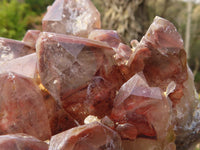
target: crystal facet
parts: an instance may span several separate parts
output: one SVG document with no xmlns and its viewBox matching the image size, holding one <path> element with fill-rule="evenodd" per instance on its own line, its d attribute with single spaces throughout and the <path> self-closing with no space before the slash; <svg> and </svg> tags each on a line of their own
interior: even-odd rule
<svg viewBox="0 0 200 150">
<path fill-rule="evenodd" d="M 1 74 L 0 77 L 0 96 L 1 94 L 0 101 L 1 105 L 0 106 L 0 112 L 1 116 L 0 121 L 0 134 L 24 133 L 34 136 L 42 140 L 44 140 L 48 139 L 51 135 L 51 133 L 48 119 L 46 109 L 44 104 L 42 95 L 41 94 L 39 89 L 33 81 L 32 79 L 28 78 L 12 73 L 7 73 L 5 74 Z"/>
<path fill-rule="evenodd" d="M 35 49 L 34 49 L 25 43 L 20 41 L 4 38 L 0 37 L 0 63 L 2 63 L 2 62 L 11 60 L 15 58 L 21 57 L 35 52 Z"/>
<path fill-rule="evenodd" d="M 48 144 L 47 144 L 44 142 L 37 139 L 36 138 L 29 135 L 23 134 L 9 134 L 7 135 L 1 135 L 0 138 L 0 149 L 3 150 L 48 150 Z"/>
<path fill-rule="evenodd" d="M 94 122 L 89 124 L 80 126 L 66 131 L 52 137 L 50 141 L 50 145 L 49 150 L 61 149 L 74 150 L 100 150 L 98 149 L 107 150 L 122 150 L 120 136 L 114 131 L 100 123 L 96 122 Z"/>
<path fill-rule="evenodd" d="M 101 24 L 100 19 L 100 15 L 98 11 L 90 0 L 56 0 L 53 5 L 49 8 L 46 14 L 43 19 L 43 31 L 53 32 L 79 36 L 83 37 L 87 37 L 90 32 L 94 29 L 96 28 L 100 28 Z"/>
</svg>

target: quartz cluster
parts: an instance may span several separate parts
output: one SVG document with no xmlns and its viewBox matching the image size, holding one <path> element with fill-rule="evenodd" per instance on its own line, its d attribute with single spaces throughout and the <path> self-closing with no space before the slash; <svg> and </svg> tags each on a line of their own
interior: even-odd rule
<svg viewBox="0 0 200 150">
<path fill-rule="evenodd" d="M 48 9 L 43 19 L 43 31 L 28 30 L 22 41 L 0 38 L 0 145 L 3 150 L 73 150 L 150 150 L 154 149 L 167 150 L 177 150 L 183 148 L 175 143 L 181 143 L 189 132 L 197 125 L 198 119 L 194 114 L 199 115 L 196 107 L 198 103 L 194 83 L 193 75 L 187 64 L 186 53 L 183 47 L 183 40 L 174 25 L 167 20 L 160 17 L 156 17 L 141 41 L 131 40 L 131 46 L 124 43 L 116 31 L 101 29 L 100 14 L 90 0 L 56 0 Z M 50 140 L 46 143 L 42 141 Z"/>
</svg>

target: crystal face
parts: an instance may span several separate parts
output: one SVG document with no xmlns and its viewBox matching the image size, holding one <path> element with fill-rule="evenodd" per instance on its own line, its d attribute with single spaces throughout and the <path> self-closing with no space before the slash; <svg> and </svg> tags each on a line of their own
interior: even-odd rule
<svg viewBox="0 0 200 150">
<path fill-rule="evenodd" d="M 28 30 L 25 35 L 22 41 L 34 48 L 35 48 L 35 46 L 37 39 L 38 38 L 41 31 L 37 30 Z"/>
<path fill-rule="evenodd" d="M 187 80 L 188 76 L 187 69 L 186 57 L 186 53 L 183 47 L 183 41 L 180 35 L 177 31 L 173 24 L 169 22 L 169 21 L 159 17 L 155 17 L 154 21 L 149 28 L 147 32 L 140 42 L 136 47 L 134 52 L 130 58 L 129 65 L 133 74 L 139 71 L 143 71 L 147 81 L 150 86 L 157 86 L 165 91 L 169 83 L 173 81 L 177 84 L 174 92 L 174 96 L 171 95 L 171 100 L 176 104 L 179 100 L 176 99 L 176 95 L 182 91 L 182 87 L 183 83 Z"/>
<path fill-rule="evenodd" d="M 79 36 L 83 37 L 87 37 L 88 35 L 93 29 L 102 27 L 101 26 L 100 17 L 100 15 L 98 11 L 95 7 L 90 0 L 56 0 L 53 4 L 48 10 L 45 16 L 44 16 L 42 24 L 43 24 L 43 31 L 53 32 Z"/>
<path fill-rule="evenodd" d="M 88 124 L 77 127 L 66 131 L 56 135 L 51 138 L 49 150 L 61 149 L 74 150 L 100 150 L 98 149 L 105 150 L 122 150 L 120 136 L 114 131 L 100 123 L 96 122 L 95 122 Z"/>
<path fill-rule="evenodd" d="M 39 89 L 33 81 L 32 79 L 28 78 L 12 73 L 7 73 L 5 74 L 1 74 L 0 77 L 0 96 L 1 94 L 0 101 L 1 102 L 0 109 L 1 116 L 0 121 L 0 134 L 24 133 L 29 134 L 38 138 L 42 140 L 44 140 L 48 139 L 51 135 L 51 133 L 49 123 L 45 106 L 43 100 L 43 98 L 41 94 Z"/>
<path fill-rule="evenodd" d="M 1 75 L 3 73 L 11 72 L 16 73 L 23 76 L 31 78 L 35 78 L 37 70 L 37 64 L 36 66 L 37 60 L 36 52 L 32 54 L 23 56 L 24 57 L 21 57 L 5 62 L 1 64 L 0 65 L 0 71 Z"/>
<path fill-rule="evenodd" d="M 27 150 L 25 149 L 32 150 L 48 150 L 48 144 L 47 144 L 44 142 L 37 139 L 36 138 L 29 135 L 23 134 L 10 134 L 6 135 L 1 135 L 0 138 L 0 144 L 1 150 Z"/>
<path fill-rule="evenodd" d="M 113 55 L 115 54 L 114 50 L 104 43 L 83 38 L 52 33 L 43 32 L 38 39 L 36 48 L 38 57 L 38 67 L 40 76 L 42 83 L 50 93 L 56 100 L 62 104 L 66 111 L 70 113 L 74 118 L 83 123 L 84 118 L 89 114 L 94 114 L 102 117 L 110 112 L 115 93 L 119 88 L 123 82 L 123 77 L 118 67 L 114 62 Z M 115 77 L 110 76 L 115 73 Z M 100 111 L 101 107 L 104 110 Z"/>
<path fill-rule="evenodd" d="M 0 63 L 3 63 L 4 61 L 8 61 L 13 59 L 16 58 L 24 56 L 35 52 L 35 49 L 34 49 L 25 43 L 20 41 L 4 38 L 0 37 Z"/>
<path fill-rule="evenodd" d="M 166 132 L 171 124 L 171 113 L 170 115 L 171 107 L 169 101 L 163 96 L 160 88 L 156 87 L 149 87 L 147 83 L 143 74 L 141 73 L 135 75 L 124 84 L 120 89 L 114 101 L 114 105 L 111 116 L 118 124 L 116 129 L 120 134 L 122 138 L 133 140 L 138 136 L 143 135 L 151 137 L 155 137 L 159 140 L 163 140 L 167 137 Z"/>
</svg>

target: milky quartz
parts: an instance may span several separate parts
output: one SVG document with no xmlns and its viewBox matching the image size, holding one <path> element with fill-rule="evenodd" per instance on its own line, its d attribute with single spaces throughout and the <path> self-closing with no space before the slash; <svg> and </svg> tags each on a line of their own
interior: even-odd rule
<svg viewBox="0 0 200 150">
<path fill-rule="evenodd" d="M 4 62 L 2 61 L 7 61 L 11 60 L 15 58 L 21 57 L 35 52 L 35 49 L 31 47 L 25 43 L 20 41 L 4 38 L 0 37 L 0 63 Z"/>
<path fill-rule="evenodd" d="M 29 45 L 30 46 L 34 48 L 35 48 L 35 46 L 37 39 L 38 38 L 41 31 L 39 30 L 28 30 L 25 35 L 22 41 Z"/>
<path fill-rule="evenodd" d="M 145 136 L 155 138 L 160 142 L 165 143 L 166 141 L 169 142 L 167 138 L 168 134 L 170 131 L 170 126 L 172 126 L 171 119 L 171 106 L 169 101 L 162 93 L 161 89 L 157 87 L 149 87 L 143 74 L 141 72 L 135 75 L 124 84 L 123 84 L 118 93 L 114 101 L 114 106 L 112 111 L 111 118 L 114 119 L 117 124 L 116 130 L 118 131 L 122 138 L 126 139 L 133 140 L 138 136 Z"/>
<path fill-rule="evenodd" d="M 25 133 L 36 137 L 42 140 L 44 140 L 48 139 L 51 135 L 51 133 L 49 123 L 45 106 L 43 100 L 43 98 L 38 87 L 36 85 L 32 79 L 19 75 L 12 73 L 6 73 L 0 75 L 0 96 L 1 94 L 0 101 L 1 105 L 0 106 L 0 112 L 1 116 L 0 121 L 0 134 L 23 133 Z"/>
<path fill-rule="evenodd" d="M 120 136 L 114 131 L 100 123 L 96 122 L 95 122 L 88 124 L 84 125 L 74 128 L 71 129 L 56 135 L 51 138 L 49 150 L 53 150 L 57 149 L 62 150 L 122 150 Z"/>
<path fill-rule="evenodd" d="M 48 144 L 47 144 L 44 142 L 37 139 L 36 138 L 29 135 L 23 134 L 9 134 L 7 135 L 1 135 L 0 138 L 0 149 L 3 150 L 48 150 Z"/>
<path fill-rule="evenodd" d="M 70 36 L 52 33 L 42 32 L 38 40 L 36 49 L 38 57 L 38 67 L 40 76 L 42 83 L 45 87 L 55 99 L 59 102 L 62 100 L 63 105 L 66 111 L 70 113 L 75 115 L 79 113 L 85 117 L 81 117 L 82 122 L 87 114 L 86 109 L 95 108 L 92 106 L 88 106 L 88 104 L 97 105 L 99 113 L 103 112 L 100 108 L 111 110 L 107 108 L 110 107 L 115 95 L 116 90 L 121 86 L 123 78 L 118 68 L 114 62 L 113 55 L 116 53 L 108 45 L 101 42 L 73 36 Z M 86 103 L 86 107 L 83 107 L 84 103 Z M 115 77 L 110 75 L 115 74 Z"/>
<path fill-rule="evenodd" d="M 87 37 L 91 30 L 95 29 L 96 28 L 100 28 L 101 24 L 100 19 L 100 15 L 98 11 L 91 1 L 89 0 L 56 0 L 53 4 L 48 10 L 46 14 L 43 19 L 42 23 L 43 31 L 53 32 L 58 33 L 73 35 L 84 37 Z"/>
</svg>

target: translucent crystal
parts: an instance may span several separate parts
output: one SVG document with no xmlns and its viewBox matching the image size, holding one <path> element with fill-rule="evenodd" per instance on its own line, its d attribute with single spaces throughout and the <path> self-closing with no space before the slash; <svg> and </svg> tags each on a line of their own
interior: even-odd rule
<svg viewBox="0 0 200 150">
<path fill-rule="evenodd" d="M 32 136 L 24 134 L 9 134 L 7 135 L 1 135 L 0 138 L 0 146 L 1 150 L 26 150 L 24 149 L 33 150 L 48 150 L 48 144 L 47 144 L 44 142 L 39 140 Z"/>
<path fill-rule="evenodd" d="M 39 36 L 40 32 L 39 30 L 28 30 L 25 35 L 22 41 L 34 48 L 35 48 L 36 42 Z"/>
<path fill-rule="evenodd" d="M 20 41 L 4 38 L 0 37 L 0 63 L 4 62 L 2 61 L 7 61 L 11 60 L 15 58 L 21 57 L 35 52 L 35 50 L 31 47 L 25 43 Z"/>
<path fill-rule="evenodd" d="M 107 150 L 122 150 L 120 136 L 114 131 L 100 123 L 96 122 L 94 122 L 89 124 L 80 126 L 61 133 L 56 135 L 51 138 L 49 150 L 61 149 L 74 150 L 100 150 L 98 149 Z"/>
<path fill-rule="evenodd" d="M 186 53 L 183 47 L 183 41 L 180 35 L 177 31 L 174 25 L 167 20 L 160 17 L 155 17 L 154 21 L 153 21 L 145 35 L 137 45 L 134 52 L 130 58 L 129 64 L 132 74 L 136 73 L 143 70 L 145 77 L 147 81 L 150 86 L 155 86 L 159 87 L 165 91 L 167 88 L 168 84 L 174 81 L 176 85 L 176 88 L 170 98 L 173 101 L 174 105 L 180 101 L 182 89 L 183 82 L 185 82 L 188 78 L 186 58 Z"/>
<path fill-rule="evenodd" d="M 8 73 L 11 72 L 16 73 L 23 76 L 31 78 L 35 78 L 37 70 L 37 65 L 36 67 L 37 59 L 36 53 L 32 53 L 34 54 L 31 54 L 21 57 L 8 61 L 4 62 L 5 63 L 0 64 L 0 74 L 4 73 Z"/>
<path fill-rule="evenodd" d="M 111 110 L 112 103 L 116 92 L 119 88 L 123 82 L 123 77 L 118 67 L 114 62 L 113 55 L 115 54 L 114 50 L 104 43 L 83 38 L 52 33 L 42 32 L 37 42 L 37 50 L 39 70 L 40 77 L 42 83 L 54 98 L 59 102 L 62 100 L 62 105 L 68 113 L 69 113 L 77 120 L 81 119 L 82 124 L 85 117 L 89 115 L 88 113 L 102 117 L 104 117 L 105 113 L 108 114 Z M 111 75 L 115 74 L 115 76 Z"/>
<path fill-rule="evenodd" d="M 160 141 L 165 141 L 167 136 L 167 132 L 171 129 L 168 128 L 173 125 L 171 121 L 171 104 L 164 96 L 161 89 L 157 87 L 149 87 L 143 74 L 141 73 L 135 75 L 124 84 L 123 84 L 118 93 L 114 101 L 114 105 L 111 116 L 118 124 L 116 129 L 119 130 L 121 137 L 127 138 L 131 140 L 135 139 L 138 135 L 143 135 L 151 137 L 156 137 Z M 126 131 L 131 129 L 134 133 Z"/>
<path fill-rule="evenodd" d="M 79 36 L 83 37 L 87 37 L 90 32 L 94 29 L 96 28 L 100 28 L 101 24 L 100 19 L 100 15 L 98 11 L 90 0 L 56 0 L 53 4 L 48 10 L 45 16 L 44 16 L 42 24 L 43 24 L 43 31 L 44 31 L 67 34 Z"/>
<path fill-rule="evenodd" d="M 32 79 L 28 78 L 12 73 L 8 73 L 4 74 L 0 74 L 0 94 L 1 95 L 0 100 L 1 105 L 0 106 L 0 112 L 1 116 L 0 121 L 0 134 L 24 133 L 34 136 L 42 140 L 44 140 L 48 139 L 51 135 L 51 134 L 48 117 L 45 106 L 43 100 L 43 98 L 38 87 L 36 85 Z"/>
</svg>

